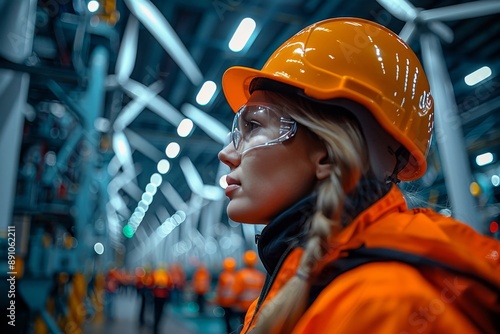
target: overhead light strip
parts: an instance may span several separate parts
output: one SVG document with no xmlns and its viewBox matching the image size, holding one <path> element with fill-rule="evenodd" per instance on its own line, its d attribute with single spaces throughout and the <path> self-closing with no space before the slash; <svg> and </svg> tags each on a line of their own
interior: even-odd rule
<svg viewBox="0 0 500 334">
<path fill-rule="evenodd" d="M 469 86 L 473 86 L 486 79 L 492 75 L 492 72 L 491 70 L 488 66 L 484 66 L 479 69 L 467 75 L 464 79 L 465 83 Z"/>
<path fill-rule="evenodd" d="M 256 23 L 253 19 L 249 18 L 244 18 L 240 23 L 232 37 L 228 45 L 230 50 L 234 52 L 238 52 L 242 50 L 246 45 L 254 31 L 256 27 Z"/>
</svg>

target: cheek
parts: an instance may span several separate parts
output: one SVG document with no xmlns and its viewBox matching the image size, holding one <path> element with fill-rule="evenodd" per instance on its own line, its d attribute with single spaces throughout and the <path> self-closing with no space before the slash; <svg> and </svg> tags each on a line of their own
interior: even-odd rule
<svg viewBox="0 0 500 334">
<path fill-rule="evenodd" d="M 288 155 L 281 157 L 275 154 L 274 157 L 268 160 L 271 163 L 266 164 L 265 168 L 250 164 L 246 165 L 244 173 L 245 177 L 243 181 L 240 194 L 231 201 L 227 208 L 228 215 L 232 220 L 242 222 L 260 224 L 269 222 L 284 210 L 299 200 L 313 191 L 315 183 L 315 178 L 314 171 L 311 166 L 305 159 L 287 159 Z"/>
</svg>

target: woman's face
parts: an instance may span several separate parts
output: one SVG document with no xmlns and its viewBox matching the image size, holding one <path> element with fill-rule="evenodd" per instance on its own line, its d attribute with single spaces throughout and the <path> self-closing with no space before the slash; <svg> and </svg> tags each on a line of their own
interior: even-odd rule
<svg viewBox="0 0 500 334">
<path fill-rule="evenodd" d="M 329 167 L 322 163 L 327 155 L 326 150 L 320 141 L 313 136 L 305 127 L 299 126 L 296 134 L 290 139 L 276 145 L 255 147 L 240 154 L 231 143 L 219 152 L 219 159 L 230 168 L 230 172 L 227 176 L 227 183 L 226 194 L 230 200 L 227 209 L 228 216 L 234 221 L 243 223 L 266 224 L 287 208 L 314 190 L 318 180 L 327 177 L 329 173 Z M 263 91 L 255 91 L 249 99 L 248 104 L 253 105 L 268 105 L 272 103 Z M 250 140 L 248 145 L 252 145 Z"/>
</svg>

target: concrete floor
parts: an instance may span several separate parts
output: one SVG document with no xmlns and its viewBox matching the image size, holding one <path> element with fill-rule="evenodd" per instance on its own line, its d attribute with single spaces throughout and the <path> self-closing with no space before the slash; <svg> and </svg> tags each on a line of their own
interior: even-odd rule
<svg viewBox="0 0 500 334">
<path fill-rule="evenodd" d="M 195 311 L 196 307 L 193 302 L 187 301 L 180 305 L 176 306 L 167 303 L 162 317 L 160 333 L 185 334 L 226 334 L 221 309 L 212 305 L 207 305 L 206 311 L 204 315 L 200 315 Z M 84 334 L 140 334 L 153 333 L 153 311 L 152 307 L 146 308 L 146 321 L 147 325 L 141 327 L 138 320 L 139 314 L 139 298 L 134 291 L 127 291 L 116 294 L 113 303 L 113 319 L 106 319 L 98 323 L 89 321 L 84 325 Z"/>
</svg>

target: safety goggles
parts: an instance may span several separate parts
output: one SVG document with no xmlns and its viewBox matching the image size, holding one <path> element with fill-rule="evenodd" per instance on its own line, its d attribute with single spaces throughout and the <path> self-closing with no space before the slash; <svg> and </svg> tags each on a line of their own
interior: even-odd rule
<svg viewBox="0 0 500 334">
<path fill-rule="evenodd" d="M 231 133 L 229 135 L 232 142 L 235 148 L 241 155 L 254 148 L 263 147 L 279 144 L 291 138 L 296 134 L 297 128 L 297 123 L 292 119 L 281 112 L 276 106 L 259 104 L 248 104 L 241 107 L 234 117 Z"/>
</svg>

